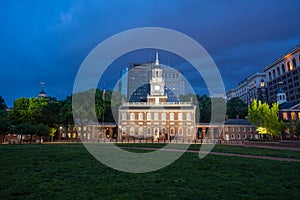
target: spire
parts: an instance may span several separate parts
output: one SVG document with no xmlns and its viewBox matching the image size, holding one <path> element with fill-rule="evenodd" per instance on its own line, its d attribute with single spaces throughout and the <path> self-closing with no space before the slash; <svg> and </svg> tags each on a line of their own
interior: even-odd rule
<svg viewBox="0 0 300 200">
<path fill-rule="evenodd" d="M 40 82 L 40 83 L 42 87 L 41 93 L 40 91 L 38 95 L 38 96 L 43 98 L 46 97 L 46 93 L 44 91 L 44 87 L 45 83 L 44 82 Z"/>
<path fill-rule="evenodd" d="M 159 65 L 158 54 L 158 50 L 156 50 L 156 58 L 155 65 L 158 66 Z"/>
</svg>

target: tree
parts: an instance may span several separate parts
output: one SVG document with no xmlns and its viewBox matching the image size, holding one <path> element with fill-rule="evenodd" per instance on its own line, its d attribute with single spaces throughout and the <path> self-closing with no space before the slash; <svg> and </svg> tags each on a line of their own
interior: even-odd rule
<svg viewBox="0 0 300 200">
<path fill-rule="evenodd" d="M 237 97 L 230 99 L 227 103 L 227 114 L 229 117 L 230 118 L 236 118 L 237 115 L 242 118 L 246 118 L 244 117 L 247 116 L 248 112 L 248 109 L 247 104 L 242 101 L 239 97 Z"/>
<path fill-rule="evenodd" d="M 30 115 L 28 110 L 29 106 L 29 99 L 22 97 L 23 98 L 19 98 L 14 101 L 14 105 L 12 110 L 9 114 L 8 117 L 12 124 L 16 126 L 21 124 L 23 123 L 30 122 Z"/>
<path fill-rule="evenodd" d="M 24 123 L 20 124 L 19 125 L 12 128 L 12 132 L 16 133 L 17 134 L 21 135 L 20 142 L 21 144 L 23 141 L 23 136 L 25 135 L 29 135 L 31 136 L 30 141 L 32 141 L 32 136 L 35 132 L 35 127 L 31 124 L 27 122 L 28 123 Z"/>
<path fill-rule="evenodd" d="M 5 101 L 2 97 L 1 95 L 0 97 L 0 111 L 5 111 L 7 107 L 5 103 Z"/>
<path fill-rule="evenodd" d="M 8 132 L 10 129 L 11 124 L 10 123 L 8 119 L 7 120 L 7 115 L 6 111 L 2 111 L 4 112 L 0 112 L 0 133 L 1 139 L 0 137 L 0 142 L 1 144 L 4 140 L 5 136 Z"/>
<path fill-rule="evenodd" d="M 203 122 L 210 122 L 211 116 L 211 98 L 209 96 L 205 95 L 201 96 L 198 96 L 199 109 L 200 113 L 200 120 L 198 121 Z"/>
<path fill-rule="evenodd" d="M 299 119 L 297 120 L 290 120 L 288 123 L 288 128 L 291 134 L 292 134 L 297 137 L 297 140 L 299 140 L 300 132 L 300 123 Z"/>
<path fill-rule="evenodd" d="M 36 136 L 37 134 L 40 138 L 39 141 L 40 145 L 41 143 L 42 136 L 49 136 L 50 132 L 50 128 L 46 125 L 44 124 L 39 124 L 35 126 L 35 131 L 34 129 Z"/>
<path fill-rule="evenodd" d="M 254 100 L 251 105 L 248 106 L 248 117 L 250 121 L 252 124 L 256 124 L 258 126 L 257 131 L 261 134 L 268 134 L 273 137 L 274 136 L 278 136 L 282 133 L 281 132 L 285 127 L 285 125 L 283 121 L 278 119 L 278 105 L 277 103 L 273 103 L 271 107 L 266 103 L 261 103 L 261 101 L 258 101 Z"/>
<path fill-rule="evenodd" d="M 72 110 L 72 98 L 71 96 L 67 96 L 66 99 L 60 102 L 60 111 L 61 109 L 59 116 L 60 114 L 59 120 L 60 118 L 60 124 L 61 124 L 66 127 L 66 126 L 70 125 L 74 125 L 73 115 Z"/>
</svg>

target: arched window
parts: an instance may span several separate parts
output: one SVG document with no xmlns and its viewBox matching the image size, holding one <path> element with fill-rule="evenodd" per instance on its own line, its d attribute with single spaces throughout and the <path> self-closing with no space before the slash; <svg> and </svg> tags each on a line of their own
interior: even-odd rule
<svg viewBox="0 0 300 200">
<path fill-rule="evenodd" d="M 143 127 L 139 127 L 138 129 L 138 133 L 139 135 L 143 135 Z"/>
<path fill-rule="evenodd" d="M 179 128 L 178 130 L 178 134 L 179 136 L 183 136 L 183 132 L 182 128 Z"/>
<path fill-rule="evenodd" d="M 166 134 L 166 128 L 164 126 L 162 129 L 162 134 Z"/>
<path fill-rule="evenodd" d="M 151 135 L 151 128 L 149 127 L 147 127 L 147 135 Z"/>
<path fill-rule="evenodd" d="M 135 135 L 135 129 L 136 128 L 132 127 L 130 129 L 130 135 Z"/>
<path fill-rule="evenodd" d="M 263 78 L 262 80 L 261 78 L 260 87 L 265 87 L 265 83 Z"/>
<path fill-rule="evenodd" d="M 170 130 L 170 135 L 175 135 L 176 133 L 175 134 L 175 129 L 172 127 Z"/>
<path fill-rule="evenodd" d="M 282 69 L 282 73 L 285 73 L 285 68 L 284 64 L 281 65 Z"/>
<path fill-rule="evenodd" d="M 294 58 L 292 60 L 293 66 L 295 69 L 296 65 L 296 59 Z"/>
</svg>

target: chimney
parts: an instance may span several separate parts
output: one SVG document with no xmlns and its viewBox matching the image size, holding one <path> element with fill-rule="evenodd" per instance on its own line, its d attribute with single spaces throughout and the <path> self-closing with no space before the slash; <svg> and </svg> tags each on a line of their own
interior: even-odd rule
<svg viewBox="0 0 300 200">
<path fill-rule="evenodd" d="M 225 120 L 228 120 L 229 119 L 229 115 L 226 115 Z"/>
<path fill-rule="evenodd" d="M 236 119 L 239 119 L 239 115 L 236 115 Z"/>
</svg>

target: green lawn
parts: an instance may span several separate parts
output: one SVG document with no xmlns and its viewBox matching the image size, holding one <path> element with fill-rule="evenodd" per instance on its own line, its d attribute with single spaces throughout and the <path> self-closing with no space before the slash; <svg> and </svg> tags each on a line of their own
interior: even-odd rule
<svg viewBox="0 0 300 200">
<path fill-rule="evenodd" d="M 300 163 L 233 157 L 209 155 L 202 159 L 198 159 L 198 154 L 192 153 L 186 153 L 179 159 L 169 166 L 158 171 L 142 174 L 133 174 L 116 171 L 100 163 L 90 155 L 84 147 L 80 145 L 0 145 L 0 199 L 173 199 L 289 199 L 298 199 L 300 195 Z M 261 149 L 224 146 L 216 146 L 215 150 L 226 152 L 239 152 L 256 154 L 256 151 L 263 153 Z M 299 152 L 269 150 L 265 153 L 285 157 L 298 157 Z M 200 146 L 191 146 L 196 150 Z"/>
</svg>

